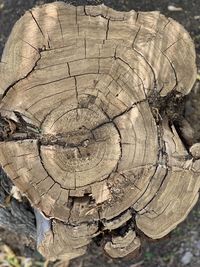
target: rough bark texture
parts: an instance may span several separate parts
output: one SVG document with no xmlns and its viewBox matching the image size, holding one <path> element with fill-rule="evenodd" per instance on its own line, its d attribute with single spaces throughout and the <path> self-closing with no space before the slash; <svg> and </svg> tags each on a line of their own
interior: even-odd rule
<svg viewBox="0 0 200 267">
<path fill-rule="evenodd" d="M 0 163 L 13 182 L 27 197 L 33 206 L 45 215 L 49 220 L 37 214 L 38 228 L 38 249 L 48 258 L 70 259 L 84 254 L 91 240 L 103 232 L 106 253 L 115 258 L 126 256 L 141 247 L 140 231 L 152 239 L 162 238 L 183 221 L 196 202 L 200 186 L 199 171 L 200 173 L 199 144 L 192 146 L 192 137 L 184 129 L 189 127 L 180 117 L 176 109 L 183 96 L 190 92 L 196 77 L 195 54 L 193 44 L 187 32 L 176 22 L 163 16 L 158 12 L 117 12 L 105 6 L 83 6 L 75 7 L 59 2 L 39 7 L 27 12 L 15 25 L 4 50 L 0 67 L 1 84 L 0 91 L 2 98 L 0 103 L 1 123 Z"/>
<path fill-rule="evenodd" d="M 0 216 L 0 228 L 6 229 L 10 231 L 15 232 L 19 234 L 23 233 L 27 238 L 32 238 L 30 239 L 36 240 L 35 221 L 35 219 L 33 215 L 30 211 L 30 210 L 29 206 L 24 203 L 21 203 L 14 199 L 10 199 L 9 194 L 10 194 L 9 189 L 10 185 L 6 184 L 7 179 L 4 174 L 0 171 L 1 178 L 0 199 L 0 205 L 1 209 Z"/>
</svg>

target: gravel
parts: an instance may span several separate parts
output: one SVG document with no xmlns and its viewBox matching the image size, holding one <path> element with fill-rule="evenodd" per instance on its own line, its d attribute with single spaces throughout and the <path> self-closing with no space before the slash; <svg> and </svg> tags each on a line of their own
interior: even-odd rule
<svg viewBox="0 0 200 267">
<path fill-rule="evenodd" d="M 181 259 L 181 261 L 184 266 L 189 264 L 191 261 L 193 257 L 193 254 L 189 251 L 185 253 Z"/>
</svg>

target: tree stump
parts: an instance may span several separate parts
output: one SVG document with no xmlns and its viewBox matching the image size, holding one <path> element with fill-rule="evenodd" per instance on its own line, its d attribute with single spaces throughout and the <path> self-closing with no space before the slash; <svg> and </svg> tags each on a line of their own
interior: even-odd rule
<svg viewBox="0 0 200 267">
<path fill-rule="evenodd" d="M 195 53 L 194 46 L 189 35 L 181 25 L 157 12 L 119 12 L 105 6 L 80 6 L 76 7 L 58 2 L 37 7 L 27 12 L 15 25 L 5 47 L 0 66 L 0 92 L 1 98 L 0 105 L 1 123 L 0 162 L 3 169 L 18 188 L 29 200 L 36 212 L 38 236 L 38 250 L 49 259 L 69 259 L 83 255 L 92 239 L 102 234 L 105 252 L 113 258 L 124 257 L 138 250 L 141 245 L 141 234 L 154 239 L 162 238 L 184 220 L 198 199 L 198 193 L 200 186 L 200 154 L 199 143 L 193 146 L 177 109 L 183 97 L 190 92 L 196 78 Z"/>
</svg>

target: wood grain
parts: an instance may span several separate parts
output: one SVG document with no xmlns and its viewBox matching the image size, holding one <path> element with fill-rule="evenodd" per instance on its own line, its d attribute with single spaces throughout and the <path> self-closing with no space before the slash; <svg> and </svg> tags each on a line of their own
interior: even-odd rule
<svg viewBox="0 0 200 267">
<path fill-rule="evenodd" d="M 195 52 L 192 40 L 183 27 L 173 20 L 165 17 L 158 12 L 119 12 L 105 6 L 82 6 L 76 7 L 58 2 L 37 7 L 28 11 L 15 25 L 5 47 L 0 66 L 0 92 L 1 98 L 0 107 L 1 121 L 0 163 L 13 182 L 43 216 L 38 220 L 39 224 L 47 220 L 50 226 L 46 232 L 41 235 L 41 224 L 38 248 L 48 259 L 70 259 L 84 254 L 93 237 L 109 230 L 109 238 L 104 247 L 105 252 L 114 258 L 126 256 L 141 247 L 139 228 L 145 235 L 154 239 L 162 238 L 183 221 L 196 202 L 200 185 L 199 173 L 200 167 L 198 144 L 189 149 L 184 144 L 170 118 L 155 104 L 160 101 L 165 104 L 177 97 L 182 97 L 190 92 L 196 78 Z M 123 227 L 125 234 L 119 231 Z"/>
</svg>

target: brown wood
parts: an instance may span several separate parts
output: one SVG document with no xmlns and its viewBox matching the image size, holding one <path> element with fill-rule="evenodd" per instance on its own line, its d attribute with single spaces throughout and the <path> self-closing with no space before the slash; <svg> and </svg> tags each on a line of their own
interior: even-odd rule
<svg viewBox="0 0 200 267">
<path fill-rule="evenodd" d="M 76 7 L 58 2 L 37 7 L 27 12 L 15 25 L 5 47 L 0 66 L 0 91 L 1 99 L 0 106 L 1 122 L 0 163 L 13 182 L 39 212 L 38 219 L 38 249 L 46 257 L 53 260 L 57 258 L 68 260 L 84 254 L 91 239 L 103 232 L 106 232 L 105 252 L 114 258 L 126 256 L 141 246 L 139 230 L 152 239 L 162 238 L 183 221 L 196 202 L 200 185 L 200 160 L 199 143 L 190 148 L 183 143 L 166 107 L 190 92 L 196 78 L 195 52 L 192 40 L 183 27 L 173 20 L 165 17 L 158 12 L 118 12 L 103 5 L 95 6 Z M 126 233 L 121 235 L 122 226 Z"/>
</svg>

